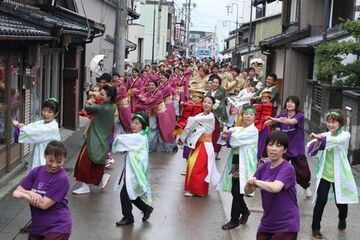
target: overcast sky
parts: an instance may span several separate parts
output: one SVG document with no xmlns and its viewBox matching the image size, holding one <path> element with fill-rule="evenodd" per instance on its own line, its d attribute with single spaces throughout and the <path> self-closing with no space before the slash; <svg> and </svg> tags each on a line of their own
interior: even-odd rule
<svg viewBox="0 0 360 240">
<path fill-rule="evenodd" d="M 242 0 L 191 0 L 192 5 L 194 2 L 197 6 L 194 8 L 192 8 L 192 12 L 191 17 L 192 23 L 191 30 L 195 30 L 212 32 L 216 31 L 218 39 L 220 46 L 220 50 L 223 50 L 223 40 L 228 37 L 229 29 L 231 30 L 235 29 L 236 13 L 236 5 L 233 5 L 233 10 L 232 14 L 227 15 L 227 11 L 226 6 L 232 3 L 239 3 L 239 17 L 241 16 L 241 12 Z M 184 0 L 174 0 L 177 11 L 183 5 L 181 4 L 187 2 Z M 241 22 L 241 19 L 238 20 Z"/>
</svg>

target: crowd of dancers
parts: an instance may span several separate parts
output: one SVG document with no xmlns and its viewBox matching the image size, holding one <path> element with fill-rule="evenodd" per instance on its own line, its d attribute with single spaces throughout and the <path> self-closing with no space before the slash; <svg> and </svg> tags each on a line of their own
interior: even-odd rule
<svg viewBox="0 0 360 240">
<path fill-rule="evenodd" d="M 74 177 L 81 185 L 71 193 L 78 195 L 90 193 L 90 184 L 105 189 L 111 176 L 104 171 L 115 161 L 111 153 L 126 152 L 125 163 L 116 182 L 120 192 L 122 219 L 116 222 L 117 226 L 133 224 L 132 204 L 143 212 L 142 221 L 147 221 L 154 209 L 151 205 L 151 187 L 147 178 L 149 169 L 149 153 L 157 151 L 170 153 L 182 150 L 187 163 L 184 181 L 184 197 L 206 197 L 211 186 L 232 194 L 231 219 L 221 227 L 225 231 L 247 223 L 250 213 L 244 197 L 251 197 L 256 189 L 260 189 L 264 212 L 258 230 L 257 239 L 296 239 L 300 228 L 300 215 L 297 203 L 296 183 L 303 187 L 305 198 L 311 198 L 310 182 L 311 176 L 307 156 L 318 156 L 316 175 L 312 229 L 312 237 L 322 240 L 321 221 L 331 185 L 334 191 L 336 204 L 339 211 L 338 230 L 345 230 L 349 203 L 358 203 L 357 189 L 347 156 L 350 134 L 344 130 L 345 116 L 340 109 L 330 109 L 325 118 L 328 132 L 309 135 L 313 140 L 305 146 L 304 116 L 300 108 L 300 100 L 296 95 L 285 98 L 283 109 L 279 109 L 279 92 L 275 73 L 263 76 L 258 66 L 242 70 L 229 64 L 218 63 L 213 60 L 201 61 L 194 59 L 169 59 L 154 65 L 147 65 L 141 70 L 132 67 L 124 76 L 117 73 L 102 73 L 87 93 L 88 99 L 81 114 L 91 119 L 85 133 L 85 141 L 81 149 L 75 166 Z M 66 150 L 61 142 L 56 118 L 60 107 L 56 98 L 45 100 L 42 111 L 42 120 L 26 125 L 13 120 L 20 143 L 34 143 L 35 147 L 33 159 L 29 166 L 29 174 L 15 191 L 13 197 L 28 200 L 32 211 L 32 222 L 29 239 L 69 239 L 71 231 L 71 215 L 68 209 L 66 195 L 69 190 L 69 183 L 63 168 Z M 231 148 L 224 169 L 219 172 L 216 161 L 221 159 L 219 153 L 222 147 Z"/>
</svg>

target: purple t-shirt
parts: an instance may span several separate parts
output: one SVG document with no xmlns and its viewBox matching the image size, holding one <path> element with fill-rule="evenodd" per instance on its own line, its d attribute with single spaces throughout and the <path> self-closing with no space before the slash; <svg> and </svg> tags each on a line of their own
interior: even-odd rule
<svg viewBox="0 0 360 240">
<path fill-rule="evenodd" d="M 254 177 L 260 180 L 271 182 L 277 180 L 283 183 L 284 185 L 283 189 L 277 193 L 271 193 L 261 189 L 262 205 L 264 212 L 258 231 L 261 232 L 271 233 L 282 232 L 298 232 L 300 219 L 299 214 L 299 209 L 297 205 L 296 192 L 296 178 L 295 171 L 291 164 L 287 161 L 283 161 L 280 165 L 275 168 L 271 169 L 271 162 L 269 161 L 265 163 L 255 172 Z"/>
<path fill-rule="evenodd" d="M 55 201 L 55 204 L 46 210 L 41 209 L 30 205 L 32 217 L 32 226 L 31 233 L 42 236 L 49 233 L 63 233 L 70 234 L 72 225 L 71 214 L 68 206 L 68 201 L 66 196 L 69 190 L 69 180 L 64 168 L 55 173 L 46 172 L 45 166 L 39 166 L 41 167 L 34 168 L 22 181 L 21 185 L 24 189 L 33 191 L 43 196 L 45 196 Z"/>
<path fill-rule="evenodd" d="M 292 118 L 297 120 L 297 124 L 293 125 L 281 123 L 276 123 L 272 126 L 277 127 L 279 127 L 281 131 L 286 133 L 289 139 L 289 143 L 288 148 L 285 154 L 288 158 L 295 158 L 301 155 L 305 155 L 305 141 L 304 120 L 304 115 L 300 112 L 295 114 Z M 284 117 L 288 118 L 287 112 L 282 112 L 275 117 L 277 118 Z"/>
</svg>

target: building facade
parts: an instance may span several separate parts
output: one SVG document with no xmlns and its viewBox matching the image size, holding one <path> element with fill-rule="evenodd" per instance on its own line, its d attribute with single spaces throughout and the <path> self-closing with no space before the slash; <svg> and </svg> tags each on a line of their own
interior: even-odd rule
<svg viewBox="0 0 360 240">
<path fill-rule="evenodd" d="M 262 54 L 261 50 L 258 46 L 259 41 L 276 34 L 281 33 L 281 8 L 282 4 L 281 1 L 261 1 L 245 0 L 238 7 L 242 9 L 240 16 L 241 21 L 237 29 L 229 32 L 229 37 L 225 39 L 225 46 L 222 52 L 224 54 L 231 54 L 233 63 L 243 68 L 251 67 L 254 60 L 261 61 L 263 70 L 266 71 L 268 58 L 265 54 Z"/>
<path fill-rule="evenodd" d="M 40 119 L 42 102 L 50 97 L 56 97 L 60 103 L 60 112 L 57 120 L 60 126 L 75 129 L 78 125 L 78 117 L 79 101 L 82 90 L 80 87 L 83 70 L 83 61 L 85 45 L 104 33 L 105 26 L 90 19 L 86 19 L 76 13 L 76 4 L 70 1 L 18 1 L 5 0 L 0 2 L 0 130 L 0 177 L 5 176 L 23 166 L 25 157 L 31 152 L 29 146 L 16 143 L 14 137 L 14 129 L 12 125 L 12 120 L 17 120 L 26 124 Z"/>
<path fill-rule="evenodd" d="M 154 62 L 158 62 L 163 59 L 169 56 L 173 56 L 173 50 L 175 43 L 174 39 L 175 27 L 175 9 L 174 4 L 175 3 L 161 0 L 159 1 L 149 1 L 147 0 L 140 4 L 137 10 L 141 17 L 137 20 L 133 22 L 144 27 L 143 54 L 142 63 L 147 64 Z"/>
</svg>

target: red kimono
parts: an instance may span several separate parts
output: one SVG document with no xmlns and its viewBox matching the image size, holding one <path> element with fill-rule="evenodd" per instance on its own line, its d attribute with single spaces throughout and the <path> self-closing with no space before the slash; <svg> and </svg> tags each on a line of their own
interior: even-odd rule
<svg viewBox="0 0 360 240">
<path fill-rule="evenodd" d="M 188 117 L 197 115 L 203 111 L 202 106 L 202 102 L 197 102 L 199 103 L 195 104 L 191 101 L 189 101 L 181 104 L 182 108 L 182 112 L 181 117 L 180 115 L 177 123 L 176 126 L 177 131 L 179 128 L 180 130 L 180 131 L 184 129 L 187 123 L 187 121 Z"/>
</svg>

